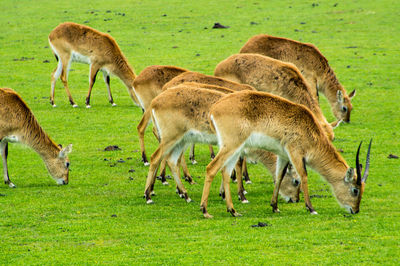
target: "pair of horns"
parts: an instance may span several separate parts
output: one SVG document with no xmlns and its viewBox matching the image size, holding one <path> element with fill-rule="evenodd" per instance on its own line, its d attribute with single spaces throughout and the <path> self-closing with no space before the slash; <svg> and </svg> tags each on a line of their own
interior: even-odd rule
<svg viewBox="0 0 400 266">
<path fill-rule="evenodd" d="M 356 158 L 356 162 L 357 180 L 357 185 L 361 185 L 362 182 L 365 183 L 367 179 L 369 173 L 370 157 L 370 152 L 372 141 L 372 139 L 371 138 L 369 145 L 367 154 L 366 159 L 366 164 L 363 176 L 361 177 L 361 173 L 362 167 L 359 162 L 359 154 L 362 143 L 362 140 L 360 143 L 357 151 Z"/>
</svg>

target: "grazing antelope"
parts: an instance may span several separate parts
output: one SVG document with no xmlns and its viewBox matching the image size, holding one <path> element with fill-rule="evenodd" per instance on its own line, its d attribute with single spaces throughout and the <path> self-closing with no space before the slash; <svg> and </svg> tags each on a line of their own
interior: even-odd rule
<svg viewBox="0 0 400 266">
<path fill-rule="evenodd" d="M 55 107 L 54 98 L 56 80 L 60 77 L 72 106 L 77 108 L 77 104 L 74 101 L 69 90 L 68 83 L 68 75 L 70 68 L 71 62 L 78 62 L 85 63 L 90 65 L 89 78 L 89 88 L 86 100 L 86 107 L 90 109 L 90 97 L 92 88 L 95 82 L 96 76 L 99 70 L 101 70 L 107 87 L 109 102 L 114 106 L 116 105 L 113 100 L 110 88 L 110 74 L 116 75 L 126 86 L 131 97 L 134 102 L 138 103 L 132 88 L 134 80 L 136 76 L 132 68 L 123 54 L 115 40 L 108 34 L 100 32 L 87 26 L 70 22 L 66 22 L 59 25 L 49 33 L 49 43 L 54 54 L 58 62 L 57 68 L 53 71 L 51 81 L 51 92 L 50 101 L 53 107 Z"/>
<path fill-rule="evenodd" d="M 159 146 L 152 156 L 146 183 L 145 196 L 147 203 L 152 203 L 151 196 L 153 189 L 157 171 L 162 160 L 166 158 L 177 184 L 177 189 L 180 195 L 185 198 L 187 202 L 191 201 L 180 179 L 180 175 L 178 162 L 188 145 L 192 143 L 203 143 L 216 144 L 217 140 L 216 136 L 211 130 L 208 118 L 208 113 L 211 107 L 215 102 L 233 91 L 222 87 L 202 84 L 189 84 L 185 83 L 167 90 L 155 98 L 146 112 L 151 112 L 152 117 L 160 142 Z M 265 163 L 268 169 L 273 169 L 275 156 L 260 152 L 258 153 L 250 151 L 248 154 L 253 154 L 264 163 Z M 291 198 L 294 202 L 298 200 L 298 190 L 296 199 L 294 189 L 282 190 L 287 193 L 282 196 Z M 243 194 L 243 189 L 241 180 L 239 175 L 238 189 L 241 202 L 248 202 Z M 299 182 L 292 181 L 295 177 L 291 176 L 286 178 L 290 181 L 284 186 L 298 186 Z M 225 189 L 227 198 L 230 197 L 229 191 Z"/>
<path fill-rule="evenodd" d="M 239 53 L 256 53 L 271 57 L 276 59 L 295 64 L 299 69 L 310 84 L 314 91 L 313 95 L 318 98 L 318 91 L 325 95 L 329 102 L 333 113 L 338 121 L 350 122 L 350 115 L 352 108 L 351 100 L 355 95 L 356 91 L 354 90 L 348 95 L 343 87 L 338 80 L 332 68 L 329 66 L 328 61 L 321 53 L 317 47 L 312 44 L 300 42 L 286 38 L 276 37 L 264 34 L 262 34 L 251 37 L 241 49 Z"/>
<path fill-rule="evenodd" d="M 334 140 L 334 135 L 332 126 L 328 123 L 321 110 L 318 103 L 312 96 L 311 88 L 299 71 L 293 64 L 284 62 L 268 57 L 257 54 L 236 54 L 229 57 L 218 64 L 215 69 L 215 75 L 221 77 L 241 83 L 249 84 L 258 90 L 272 93 L 285 98 L 296 103 L 303 104 L 311 110 L 321 124 L 329 139 Z"/>
<path fill-rule="evenodd" d="M 256 90 L 250 86 L 245 84 L 241 84 L 224 79 L 196 72 L 188 71 L 175 77 L 165 84 L 162 89 L 163 91 L 176 86 L 183 83 L 187 82 L 191 82 L 218 86 L 227 88 L 235 91 L 246 90 Z M 142 159 L 145 165 L 149 165 L 145 151 L 144 140 L 144 134 L 148 124 L 150 120 L 150 113 L 148 113 L 146 118 L 144 114 L 137 127 L 139 138 L 140 146 L 141 144 Z M 193 154 L 190 155 L 193 164 L 195 160 Z"/>
<path fill-rule="evenodd" d="M 232 171 L 235 164 L 245 148 L 260 148 L 273 152 L 278 156 L 276 171 L 277 182 L 275 184 L 271 205 L 274 212 L 279 212 L 277 205 L 277 198 L 282 178 L 286 171 L 289 163 L 293 166 L 294 170 L 301 178 L 301 185 L 307 208 L 311 214 L 316 214 L 309 197 L 306 164 L 312 168 L 326 179 L 331 186 L 339 204 L 352 214 L 359 212 L 361 200 L 369 170 L 369 158 L 371 141 L 368 150 L 365 171 L 361 177 L 361 167 L 359 163 L 359 152 L 361 144 L 358 149 L 356 159 L 356 175 L 353 168 L 350 168 L 323 132 L 322 128 L 312 112 L 302 105 L 291 102 L 281 97 L 263 92 L 257 92 L 243 91 L 228 95 L 212 106 L 210 112 L 210 122 L 217 136 L 220 149 L 217 155 L 208 165 L 201 203 L 201 207 L 204 217 L 209 218 L 213 217 L 207 212 L 207 204 L 211 183 L 217 172 L 223 168 L 224 186 L 229 189 L 229 175 Z M 238 215 L 228 197 L 226 202 L 228 211 L 234 216 Z"/>
<path fill-rule="evenodd" d="M 139 104 L 145 112 L 153 99 L 161 93 L 164 85 L 172 79 L 181 74 L 189 70 L 174 66 L 154 65 L 145 68 L 135 79 L 133 83 L 133 88 L 135 95 L 139 102 Z"/>
<path fill-rule="evenodd" d="M 0 88 L 0 153 L 2 157 L 4 177 L 4 182 L 12 188 L 16 186 L 10 181 L 7 164 L 8 148 L 8 143 L 19 142 L 29 146 L 39 154 L 43 160 L 50 174 L 58 184 L 68 184 L 69 167 L 70 163 L 67 155 L 72 149 L 72 143 L 63 149 L 54 143 L 51 139 L 40 126 L 30 109 L 18 94 L 11 89 L 5 88 Z"/>
</svg>

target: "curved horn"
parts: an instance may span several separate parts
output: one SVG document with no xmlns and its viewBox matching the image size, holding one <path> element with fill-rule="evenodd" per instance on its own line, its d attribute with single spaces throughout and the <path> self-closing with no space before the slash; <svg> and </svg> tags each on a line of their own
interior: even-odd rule
<svg viewBox="0 0 400 266">
<path fill-rule="evenodd" d="M 357 185 L 361 185 L 361 167 L 359 161 L 359 154 L 362 143 L 362 141 L 361 141 L 358 148 L 356 156 L 356 166 L 357 178 L 356 183 Z"/>
<path fill-rule="evenodd" d="M 369 144 L 366 160 L 366 163 L 364 173 L 361 181 L 365 183 L 367 179 L 369 173 L 370 157 L 370 152 L 372 141 L 372 137 Z"/>
</svg>

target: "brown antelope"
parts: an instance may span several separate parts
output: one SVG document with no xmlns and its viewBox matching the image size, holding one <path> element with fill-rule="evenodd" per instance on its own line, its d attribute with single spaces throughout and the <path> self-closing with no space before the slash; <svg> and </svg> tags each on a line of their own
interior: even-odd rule
<svg viewBox="0 0 400 266">
<path fill-rule="evenodd" d="M 217 155 L 207 167 L 207 171 L 201 203 L 203 214 L 207 219 L 212 217 L 207 211 L 207 202 L 211 183 L 217 172 L 223 168 L 224 187 L 229 190 L 229 175 L 239 157 L 245 148 L 260 148 L 273 152 L 278 156 L 276 174 L 277 181 L 275 185 L 271 205 L 274 212 L 279 212 L 277 205 L 277 197 L 281 182 L 289 163 L 291 163 L 295 171 L 301 178 L 301 184 L 306 206 L 311 214 L 316 214 L 309 197 L 306 164 L 322 175 L 331 186 L 339 204 L 352 214 L 359 212 L 361 200 L 369 170 L 369 158 L 371 141 L 368 150 L 365 171 L 361 177 L 361 167 L 359 163 L 359 152 L 361 144 L 358 149 L 356 159 L 356 175 L 353 168 L 349 167 L 327 137 L 313 113 L 302 105 L 291 102 L 281 97 L 263 92 L 257 92 L 243 91 L 228 95 L 212 106 L 210 112 L 210 122 L 217 136 L 220 149 Z M 234 216 L 238 215 L 228 197 L 226 203 L 229 212 Z"/>
<path fill-rule="evenodd" d="M 56 80 L 60 77 L 72 106 L 77 108 L 77 104 L 74 101 L 69 90 L 68 83 L 68 75 L 70 68 L 71 62 L 78 62 L 85 63 L 90 65 L 89 78 L 89 88 L 86 100 L 86 107 L 90 109 L 90 97 L 92 88 L 95 82 L 96 76 L 99 70 L 101 70 L 107 87 L 109 102 L 114 106 L 116 105 L 113 100 L 110 88 L 110 74 L 116 75 L 126 86 L 131 97 L 134 102 L 138 103 L 132 88 L 134 80 L 136 76 L 132 68 L 123 54 L 115 40 L 108 34 L 100 32 L 87 26 L 70 22 L 66 22 L 59 25 L 49 33 L 49 43 L 54 54 L 58 62 L 57 68 L 53 71 L 51 81 L 51 92 L 50 101 L 53 107 L 55 107 L 54 98 Z"/>
<path fill-rule="evenodd" d="M 190 143 L 201 143 L 216 144 L 217 140 L 216 136 L 211 130 L 208 118 L 208 113 L 211 107 L 215 102 L 233 91 L 228 89 L 216 86 L 200 84 L 200 86 L 187 84 L 186 83 L 177 87 L 168 89 L 154 99 L 146 112 L 150 112 L 160 141 L 159 147 L 152 155 L 146 183 L 145 196 L 147 203 L 154 203 L 151 199 L 156 175 L 157 171 L 162 160 L 166 158 L 177 184 L 177 189 L 180 195 L 185 198 L 187 202 L 191 201 L 180 179 L 180 173 L 178 163 L 179 159 Z M 273 168 L 269 165 L 275 162 L 265 162 L 274 159 L 273 155 L 269 156 L 261 153 L 258 158 L 262 157 L 268 168 Z M 242 182 L 238 182 L 239 196 L 243 203 L 247 201 L 243 194 Z M 290 181 L 296 177 L 288 177 L 288 186 L 298 186 L 299 182 Z M 295 192 L 288 190 L 289 195 L 283 195 L 289 197 L 295 202 L 298 198 L 298 191 L 297 194 L 297 199 L 291 195 Z M 230 194 L 225 186 L 227 200 Z"/>
<path fill-rule="evenodd" d="M 338 80 L 332 68 L 329 66 L 328 61 L 321 53 L 317 47 L 312 44 L 300 42 L 286 38 L 276 37 L 264 34 L 251 37 L 241 49 L 239 53 L 256 53 L 271 57 L 276 59 L 295 64 L 299 69 L 310 84 L 314 91 L 313 95 L 318 97 L 318 91 L 326 96 L 331 106 L 332 111 L 338 121 L 350 122 L 350 114 L 352 109 L 351 98 L 355 96 L 356 91 L 354 90 L 348 95 L 343 87 Z"/>
<path fill-rule="evenodd" d="M 236 83 L 229 80 L 224 79 L 196 72 L 188 71 L 174 77 L 168 82 L 163 86 L 162 90 L 165 90 L 169 88 L 174 87 L 185 82 L 191 82 L 205 84 L 214 85 L 224 87 L 235 91 L 246 90 L 256 90 L 248 85 Z M 145 165 L 149 165 L 145 151 L 144 140 L 144 134 L 148 124 L 150 120 L 150 113 L 147 113 L 148 117 L 144 118 L 145 114 L 142 119 L 139 123 L 137 127 L 139 138 L 140 146 L 141 144 L 142 159 Z M 191 154 L 192 163 L 195 163 L 194 154 Z"/>
<path fill-rule="evenodd" d="M 2 157 L 4 177 L 4 182 L 12 188 L 16 186 L 10 181 L 7 164 L 8 148 L 8 143 L 19 142 L 24 144 L 35 150 L 42 158 L 50 174 L 58 184 L 68 184 L 69 167 L 70 163 L 67 155 L 72 149 L 72 143 L 63 149 L 54 143 L 51 139 L 40 126 L 30 109 L 18 94 L 11 89 L 5 88 L 0 88 L 0 153 Z"/>
<path fill-rule="evenodd" d="M 218 64 L 215 69 L 215 75 L 241 83 L 249 84 L 258 90 L 272 93 L 279 96 L 283 97 L 296 103 L 303 104 L 311 110 L 321 124 L 329 139 L 334 140 L 334 135 L 332 126 L 328 123 L 321 110 L 318 103 L 312 96 L 311 88 L 299 71 L 293 64 L 284 62 L 268 57 L 257 54 L 236 54 L 229 57 Z"/>
<path fill-rule="evenodd" d="M 174 66 L 154 65 L 145 68 L 135 79 L 133 83 L 133 89 L 136 97 L 143 111 L 147 110 L 148 107 L 153 99 L 161 93 L 164 85 L 172 79 L 181 74 L 189 70 Z"/>
</svg>

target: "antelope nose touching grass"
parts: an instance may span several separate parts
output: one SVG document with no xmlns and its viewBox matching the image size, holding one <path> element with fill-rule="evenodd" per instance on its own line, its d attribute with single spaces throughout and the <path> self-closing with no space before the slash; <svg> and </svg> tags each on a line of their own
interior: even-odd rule
<svg viewBox="0 0 400 266">
<path fill-rule="evenodd" d="M 50 174 L 59 185 L 69 184 L 69 170 L 70 162 L 67 155 L 72 151 L 72 143 L 64 148 L 55 144 L 40 126 L 30 109 L 19 95 L 11 89 L 5 88 L 0 88 L 0 153 L 2 157 L 4 176 L 4 182 L 11 187 L 15 187 L 9 176 L 7 163 L 8 151 L 8 143 L 13 143 L 18 142 L 29 146 L 39 154 L 43 160 Z"/>
<path fill-rule="evenodd" d="M 133 83 L 136 76 L 132 68 L 123 54 L 115 40 L 108 34 L 100 32 L 87 26 L 69 22 L 58 25 L 49 35 L 49 43 L 58 63 L 56 68 L 51 75 L 51 88 L 50 103 L 55 107 L 54 99 L 56 79 L 60 78 L 63 83 L 64 87 L 69 98 L 70 104 L 74 107 L 78 106 L 73 99 L 68 86 L 68 75 L 70 68 L 71 62 L 78 62 L 85 63 L 90 65 L 89 78 L 89 88 L 86 100 L 86 107 L 90 108 L 90 101 L 91 91 L 94 84 L 98 71 L 101 70 L 108 90 L 108 99 L 112 106 L 116 105 L 114 102 L 110 88 L 110 74 L 114 74 L 125 84 L 132 99 L 137 104 L 139 104 L 133 90 Z"/>
<path fill-rule="evenodd" d="M 243 91 L 228 95 L 221 99 L 210 108 L 210 122 L 216 133 L 220 149 L 217 155 L 208 165 L 201 203 L 201 207 L 204 217 L 209 218 L 213 217 L 207 212 L 207 202 L 212 181 L 218 171 L 224 167 L 229 175 L 233 171 L 233 165 L 246 148 L 258 148 L 270 151 L 277 155 L 276 181 L 271 202 L 273 212 L 279 212 L 277 201 L 278 193 L 284 175 L 290 163 L 301 179 L 301 185 L 304 195 L 306 207 L 311 214 L 317 214 L 312 205 L 309 197 L 308 184 L 307 166 L 311 167 L 318 173 L 331 185 L 334 194 L 341 206 L 351 213 L 359 213 L 359 208 L 369 170 L 371 141 L 368 148 L 365 171 L 361 178 L 361 166 L 359 162 L 359 152 L 361 144 L 358 149 L 356 159 L 356 173 L 347 164 L 327 137 L 318 121 L 310 110 L 302 105 L 296 104 L 278 96 L 262 92 Z M 236 213 L 231 201 L 226 200 L 227 208 L 232 214 Z"/>
</svg>

